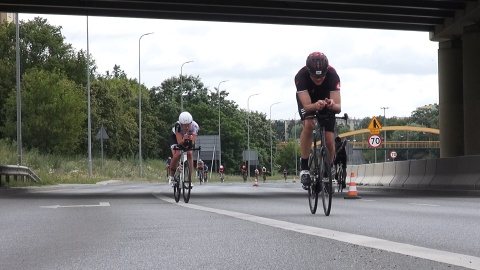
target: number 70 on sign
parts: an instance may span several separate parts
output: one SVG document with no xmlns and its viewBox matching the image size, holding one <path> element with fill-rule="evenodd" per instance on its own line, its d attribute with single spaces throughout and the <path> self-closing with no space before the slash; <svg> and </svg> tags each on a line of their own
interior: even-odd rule
<svg viewBox="0 0 480 270">
<path fill-rule="evenodd" d="M 382 142 L 382 140 L 380 136 L 376 134 L 373 134 L 369 136 L 368 141 L 369 146 L 373 148 L 377 148 L 381 146 Z"/>
</svg>

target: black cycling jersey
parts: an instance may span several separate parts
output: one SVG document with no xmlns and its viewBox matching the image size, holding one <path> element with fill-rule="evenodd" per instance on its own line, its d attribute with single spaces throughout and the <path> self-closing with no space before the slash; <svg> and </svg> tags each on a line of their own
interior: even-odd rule
<svg viewBox="0 0 480 270">
<path fill-rule="evenodd" d="M 316 85 L 312 80 L 305 65 L 295 76 L 295 83 L 297 91 L 297 95 L 296 96 L 299 115 L 302 121 L 308 114 L 303 110 L 303 106 L 300 101 L 298 95 L 299 92 L 308 91 L 312 103 L 313 103 L 319 100 L 323 100 L 326 98 L 330 98 L 330 91 L 340 91 L 340 79 L 335 69 L 331 66 L 328 67 L 325 79 L 320 85 Z M 325 130 L 333 133 L 335 124 L 335 118 L 328 120 L 325 126 Z"/>
</svg>

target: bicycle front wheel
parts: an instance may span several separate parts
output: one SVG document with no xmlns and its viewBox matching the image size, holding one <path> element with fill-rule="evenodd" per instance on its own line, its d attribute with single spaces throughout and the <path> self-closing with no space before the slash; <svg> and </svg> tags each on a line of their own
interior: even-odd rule
<svg viewBox="0 0 480 270">
<path fill-rule="evenodd" d="M 184 202 L 187 203 L 189 202 L 191 189 L 191 176 L 190 167 L 188 161 L 185 161 L 184 164 L 183 169 L 184 167 L 184 173 L 183 190 L 183 194 Z"/>
<path fill-rule="evenodd" d="M 328 216 L 330 215 L 333 191 L 333 187 L 332 178 L 331 168 L 330 153 L 326 147 L 322 147 L 322 161 L 320 165 L 321 170 L 320 171 L 320 176 L 322 180 L 321 192 L 322 196 L 322 201 L 325 215 Z"/>
<path fill-rule="evenodd" d="M 320 151 L 316 151 L 316 155 L 315 157 L 315 153 L 312 149 L 311 151 L 308 162 L 310 169 L 310 175 L 312 182 L 308 188 L 308 195 L 310 210 L 312 214 L 315 214 L 317 209 L 318 203 L 318 198 L 319 190 L 320 190 L 318 187 L 319 183 L 317 179 L 318 179 L 318 163 L 320 156 L 318 155 Z"/>
</svg>

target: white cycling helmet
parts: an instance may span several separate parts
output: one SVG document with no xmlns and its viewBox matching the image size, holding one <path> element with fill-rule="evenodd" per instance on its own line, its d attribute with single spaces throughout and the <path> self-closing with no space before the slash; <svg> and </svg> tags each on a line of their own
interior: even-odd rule
<svg viewBox="0 0 480 270">
<path fill-rule="evenodd" d="M 179 123 L 182 124 L 191 124 L 193 120 L 193 119 L 192 115 L 188 112 L 182 112 L 179 116 Z"/>
</svg>

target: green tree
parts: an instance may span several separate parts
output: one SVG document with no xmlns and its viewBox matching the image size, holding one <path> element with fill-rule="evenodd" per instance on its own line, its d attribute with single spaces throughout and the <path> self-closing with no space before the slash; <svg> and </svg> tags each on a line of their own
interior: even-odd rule
<svg viewBox="0 0 480 270">
<path fill-rule="evenodd" d="M 79 86 L 75 83 L 67 79 L 63 73 L 57 72 L 53 72 L 32 68 L 23 75 L 22 86 L 22 115 L 23 131 L 22 133 L 24 145 L 29 149 L 36 148 L 45 153 L 60 154 L 73 154 L 75 149 L 80 144 L 83 129 L 82 125 L 86 117 L 85 100 L 82 92 Z M 7 136 L 13 139 L 16 138 L 16 97 L 12 95 L 9 99 L 7 105 L 7 120 L 4 131 Z"/>
</svg>

